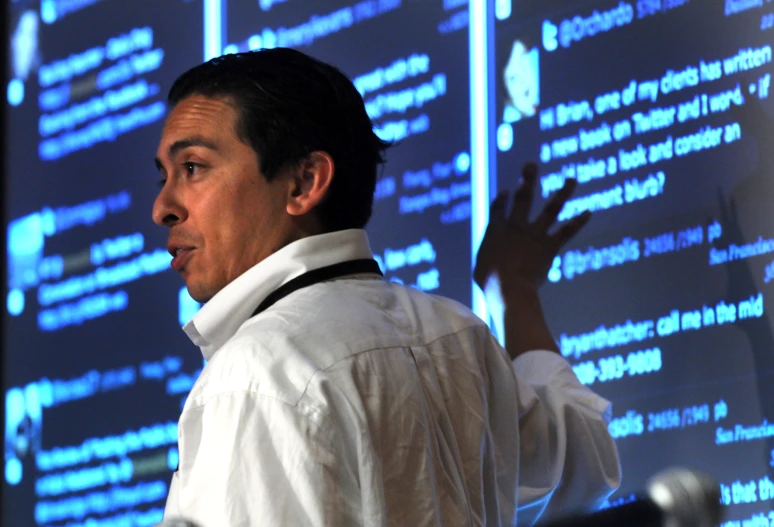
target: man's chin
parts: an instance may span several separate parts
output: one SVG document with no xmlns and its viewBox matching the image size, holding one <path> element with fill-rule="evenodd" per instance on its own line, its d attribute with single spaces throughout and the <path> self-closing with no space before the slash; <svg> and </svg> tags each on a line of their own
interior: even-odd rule
<svg viewBox="0 0 774 527">
<path fill-rule="evenodd" d="M 205 287 L 200 283 L 193 281 L 189 278 L 185 279 L 188 292 L 191 297 L 196 301 L 201 304 L 208 302 L 215 294 L 210 293 L 210 288 Z"/>
</svg>

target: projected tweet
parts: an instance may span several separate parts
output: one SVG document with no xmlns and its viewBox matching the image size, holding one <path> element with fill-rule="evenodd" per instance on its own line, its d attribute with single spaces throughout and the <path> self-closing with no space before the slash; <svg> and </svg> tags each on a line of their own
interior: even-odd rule
<svg viewBox="0 0 774 527">
<path fill-rule="evenodd" d="M 39 97 L 40 116 L 39 127 L 41 139 L 39 154 L 41 159 L 51 161 L 102 142 L 115 140 L 119 136 L 142 126 L 158 121 L 165 113 L 165 103 L 157 97 L 161 89 L 158 84 L 149 80 L 147 75 L 161 68 L 165 50 L 154 46 L 153 28 L 145 26 L 111 38 L 103 45 L 89 48 L 40 67 L 39 82 L 43 90 Z M 73 94 L 80 97 L 92 93 L 85 101 L 74 100 Z"/>
<path fill-rule="evenodd" d="M 726 114 L 735 106 L 743 106 L 748 97 L 768 99 L 771 85 L 771 73 L 761 73 L 755 81 L 743 84 L 734 78 L 737 74 L 761 69 L 772 62 L 772 49 L 769 44 L 756 48 L 741 49 L 724 58 L 675 69 L 669 68 L 661 77 L 650 80 L 632 80 L 621 89 L 600 94 L 588 100 L 562 102 L 539 111 L 540 131 L 545 132 L 567 128 L 574 132 L 542 143 L 535 154 L 544 164 L 561 163 L 557 171 L 548 173 L 540 178 L 541 192 L 544 198 L 559 189 L 567 178 L 574 178 L 581 184 L 615 178 L 625 180 L 601 190 L 577 197 L 568 203 L 559 218 L 566 219 L 587 210 L 598 211 L 656 197 L 663 193 L 667 184 L 666 171 L 656 169 L 673 159 L 695 155 L 739 141 L 743 132 L 741 124 L 732 117 L 717 125 L 705 124 L 706 118 Z M 661 98 L 682 92 L 686 94 L 677 103 L 630 112 L 625 110 L 637 103 L 658 103 Z M 719 83 L 727 78 L 733 86 L 695 93 L 691 89 L 707 83 Z M 680 134 L 667 132 L 677 125 L 692 123 L 689 131 Z M 505 122 L 498 130 L 498 138 L 513 135 Z M 507 150 L 513 145 L 510 141 L 500 140 L 498 145 L 501 150 Z M 598 153 L 607 147 L 616 149 L 613 155 L 603 156 Z M 649 141 L 639 139 L 647 135 L 658 137 Z M 622 112 L 629 113 L 625 118 L 617 119 Z M 645 171 L 647 175 L 630 177 Z"/>
</svg>

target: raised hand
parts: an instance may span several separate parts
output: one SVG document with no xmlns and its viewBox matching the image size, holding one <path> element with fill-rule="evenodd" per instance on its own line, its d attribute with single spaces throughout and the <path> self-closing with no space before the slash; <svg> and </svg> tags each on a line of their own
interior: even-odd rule
<svg viewBox="0 0 774 527">
<path fill-rule="evenodd" d="M 501 192 L 492 203 L 489 223 L 477 256 L 473 277 L 476 283 L 484 291 L 491 309 L 496 313 L 502 308 L 503 328 L 507 351 L 512 358 L 534 349 L 559 351 L 544 317 L 538 293 L 538 289 L 544 282 L 553 261 L 561 247 L 574 237 L 588 221 L 591 214 L 586 212 L 573 218 L 559 227 L 553 233 L 549 232 L 563 207 L 575 189 L 576 181 L 568 179 L 563 187 L 550 200 L 534 221 L 529 220 L 537 177 L 537 165 L 530 163 L 523 168 L 523 181 L 514 194 L 510 212 L 508 214 L 509 192 Z"/>
<path fill-rule="evenodd" d="M 571 219 L 553 232 L 549 233 L 558 215 L 576 187 L 575 179 L 567 179 L 563 188 L 556 192 L 534 221 L 529 221 L 538 173 L 535 163 L 528 163 L 523 167 L 521 184 L 514 194 L 511 210 L 507 211 L 510 199 L 507 191 L 500 192 L 491 205 L 489 223 L 477 256 L 473 277 L 476 283 L 484 290 L 491 278 L 496 277 L 502 289 L 527 287 L 537 290 L 544 281 L 553 261 L 561 247 L 574 237 L 588 221 L 591 215 L 588 211 Z"/>
</svg>

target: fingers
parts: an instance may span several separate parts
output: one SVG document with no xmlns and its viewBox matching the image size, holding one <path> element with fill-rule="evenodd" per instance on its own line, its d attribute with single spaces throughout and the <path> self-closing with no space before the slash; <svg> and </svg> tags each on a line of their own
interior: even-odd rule
<svg viewBox="0 0 774 527">
<path fill-rule="evenodd" d="M 577 184 L 576 179 L 566 179 L 563 187 L 558 191 L 554 195 L 546 205 L 537 218 L 533 225 L 537 232 L 546 232 L 556 220 L 559 214 L 567 201 L 572 194 Z"/>
<path fill-rule="evenodd" d="M 592 215 L 588 210 L 574 217 L 563 225 L 552 235 L 550 237 L 557 251 L 576 235 L 588 222 Z"/>
<path fill-rule="evenodd" d="M 519 187 L 514 194 L 514 203 L 509 217 L 509 221 L 518 221 L 524 223 L 528 221 L 533 202 L 534 192 L 534 188 L 537 178 L 537 165 L 534 163 L 526 163 L 522 170 L 522 181 Z"/>
<path fill-rule="evenodd" d="M 489 221 L 501 220 L 505 220 L 509 194 L 507 190 L 500 190 L 490 206 Z"/>
</svg>

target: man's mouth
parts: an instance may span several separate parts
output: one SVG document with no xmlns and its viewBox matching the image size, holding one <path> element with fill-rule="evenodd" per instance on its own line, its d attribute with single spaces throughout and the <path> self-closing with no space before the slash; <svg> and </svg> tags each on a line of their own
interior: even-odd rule
<svg viewBox="0 0 774 527">
<path fill-rule="evenodd" d="M 171 266 L 175 271 L 180 272 L 185 266 L 190 258 L 192 253 L 194 249 L 193 247 L 169 247 L 168 249 L 173 258 L 171 262 Z"/>
</svg>

